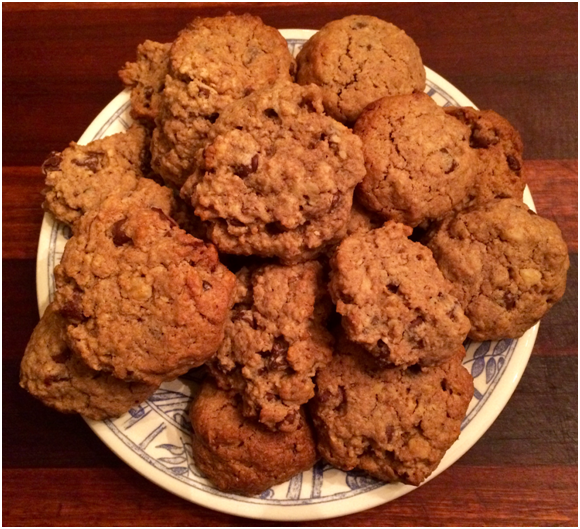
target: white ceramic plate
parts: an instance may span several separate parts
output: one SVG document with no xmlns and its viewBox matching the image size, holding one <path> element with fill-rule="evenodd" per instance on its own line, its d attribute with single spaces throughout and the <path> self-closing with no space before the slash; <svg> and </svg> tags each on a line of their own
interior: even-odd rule
<svg viewBox="0 0 580 529">
<path fill-rule="evenodd" d="M 315 520 L 355 513 L 393 500 L 413 490 L 412 486 L 401 484 L 384 484 L 356 472 L 343 472 L 322 463 L 285 483 L 274 487 L 257 497 L 243 497 L 218 491 L 201 475 L 192 462 L 188 409 L 195 376 L 188 376 L 163 385 L 149 400 L 117 419 L 98 422 L 87 420 L 89 425 L 108 447 L 130 466 L 161 487 L 185 499 L 222 512 L 258 519 L 289 521 Z M 487 430 L 507 403 L 518 383 L 529 359 L 538 330 L 537 324 L 518 340 L 466 344 L 467 354 L 463 363 L 474 377 L 475 393 L 463 422 L 460 438 L 450 449 L 430 479 L 434 478 L 461 457 Z M 41 314 L 54 296 L 53 268 L 60 260 L 70 231 L 46 213 L 42 224 L 37 259 L 37 296 Z M 79 140 L 81 144 L 127 129 L 131 121 L 129 110 L 129 91 L 124 91 L 112 100 L 90 125 Z M 475 106 L 471 101 L 442 77 L 427 68 L 427 93 L 440 105 Z M 281 30 L 295 56 L 314 30 Z M 534 207 L 528 188 L 523 199 L 530 207 Z"/>
</svg>

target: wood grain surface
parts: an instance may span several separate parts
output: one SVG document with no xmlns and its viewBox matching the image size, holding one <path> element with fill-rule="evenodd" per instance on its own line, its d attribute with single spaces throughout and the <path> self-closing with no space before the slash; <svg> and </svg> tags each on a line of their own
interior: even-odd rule
<svg viewBox="0 0 580 529">
<path fill-rule="evenodd" d="M 571 265 L 565 298 L 544 318 L 528 367 L 511 400 L 491 428 L 465 456 L 437 478 L 405 496 L 380 507 L 336 519 L 307 522 L 298 525 L 389 526 L 563 526 L 578 525 L 577 431 L 578 397 L 578 248 L 577 81 L 578 47 L 577 4 L 549 3 L 481 4 L 283 3 L 242 4 L 3 3 L 3 236 L 3 354 L 3 524 L 7 526 L 81 525 L 209 526 L 268 525 L 272 524 L 223 514 L 189 503 L 155 486 L 119 460 L 78 417 L 59 414 L 44 407 L 18 387 L 19 364 L 28 339 L 38 319 L 35 288 L 35 259 L 40 226 L 43 180 L 39 165 L 51 150 L 61 150 L 80 135 L 102 108 L 122 89 L 116 73 L 125 62 L 134 59 L 136 45 L 146 39 L 169 41 L 194 17 L 248 12 L 261 16 L 266 23 L 279 28 L 318 28 L 328 21 L 350 14 L 374 14 L 403 28 L 418 43 L 425 64 L 450 81 L 481 108 L 492 108 L 510 120 L 522 132 L 530 188 L 539 214 L 558 222 L 569 248 Z"/>
</svg>

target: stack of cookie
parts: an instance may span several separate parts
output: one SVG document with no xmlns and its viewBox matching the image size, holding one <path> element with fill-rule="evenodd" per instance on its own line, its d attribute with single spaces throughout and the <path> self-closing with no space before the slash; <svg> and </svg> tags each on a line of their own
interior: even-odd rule
<svg viewBox="0 0 580 529">
<path fill-rule="evenodd" d="M 254 495 L 312 466 L 319 457 L 344 470 L 361 469 L 378 479 L 418 484 L 429 476 L 457 437 L 473 392 L 473 379 L 462 366 L 464 339 L 486 340 L 520 336 L 563 296 L 568 265 L 567 249 L 555 224 L 532 213 L 521 201 L 525 184 L 521 138 L 509 123 L 494 112 L 462 108 L 441 108 L 425 94 L 425 72 L 417 46 L 403 30 L 374 17 L 353 16 L 328 24 L 308 41 L 294 61 L 281 34 L 254 16 L 196 18 L 170 45 L 146 41 L 119 74 L 130 91 L 134 125 L 126 132 L 52 154 L 44 164 L 47 185 L 45 208 L 73 229 L 60 265 L 55 270 L 57 295 L 34 332 L 22 362 L 21 385 L 52 407 L 98 419 L 116 416 L 148 397 L 159 385 L 205 363 L 209 374 L 191 408 L 193 456 L 197 465 L 220 490 Z"/>
</svg>

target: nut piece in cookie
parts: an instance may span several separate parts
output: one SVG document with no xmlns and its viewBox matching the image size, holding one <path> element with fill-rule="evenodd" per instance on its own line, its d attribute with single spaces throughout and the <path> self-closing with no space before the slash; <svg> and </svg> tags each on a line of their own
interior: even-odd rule
<svg viewBox="0 0 580 529">
<path fill-rule="evenodd" d="M 354 130 L 363 140 L 363 149 L 367 174 L 358 189 L 360 198 L 365 206 L 386 218 L 402 222 L 413 227 L 442 217 L 464 201 L 475 182 L 477 155 L 469 145 L 470 129 L 458 120 L 449 115 L 425 93 L 382 98 L 368 106 L 357 121 Z"/>
<path fill-rule="evenodd" d="M 287 83 L 259 91 L 234 103 L 224 110 L 211 130 L 209 143 L 203 152 L 203 162 L 200 173 L 192 176 L 182 191 L 191 190 L 196 214 L 210 223 L 209 237 L 223 253 L 277 257 L 286 263 L 298 262 L 313 258 L 328 245 L 341 239 L 350 213 L 354 188 L 362 179 L 365 173 L 360 139 L 346 127 L 323 113 L 320 89 L 314 85 L 302 86 Z"/>
<path fill-rule="evenodd" d="M 87 145 L 80 145 L 74 142 L 61 153 L 54 152 L 44 161 L 42 169 L 46 178 L 45 199 L 43 207 L 54 215 L 56 219 L 71 226 L 88 211 L 97 207 L 108 197 L 113 195 L 126 196 L 133 192 L 144 175 L 149 155 L 149 135 L 144 127 L 134 124 L 125 132 L 115 134 L 92 142 Z"/>
<path fill-rule="evenodd" d="M 330 360 L 332 339 L 324 326 L 329 307 L 325 304 L 327 296 L 321 266 L 317 261 L 292 266 L 264 265 L 251 270 L 244 268 L 239 272 L 235 302 L 225 332 L 225 337 L 215 357 L 208 364 L 220 387 L 224 389 L 234 389 L 242 395 L 244 416 L 257 417 L 259 421 L 272 430 L 291 431 L 297 428 L 300 421 L 299 407 L 314 396 L 313 378 L 316 372 Z"/>
<path fill-rule="evenodd" d="M 557 225 L 553 222 L 537 215 L 524 204 L 514 199 L 503 199 L 472 207 L 447 218 L 427 235 L 426 243 L 431 250 L 444 276 L 451 282 L 454 295 L 459 299 L 471 324 L 470 338 L 480 341 L 519 337 L 539 320 L 564 294 L 569 260 L 567 246 Z"/>
<path fill-rule="evenodd" d="M 324 459 L 342 470 L 361 469 L 378 479 L 390 482 L 395 480 L 418 486 L 434 471 L 446 452 L 459 436 L 461 423 L 473 394 L 473 379 L 461 363 L 465 352 L 462 347 L 444 363 L 433 367 L 391 368 L 381 367 L 355 345 L 340 339 L 330 364 L 317 374 L 317 395 L 309 404 L 318 440 L 317 448 Z"/>
<path fill-rule="evenodd" d="M 315 444 L 313 433 L 304 416 L 303 412 L 299 412 L 298 428 L 291 432 L 273 432 L 258 423 L 246 418 L 242 415 L 239 400 L 235 394 L 218 389 L 213 382 L 205 381 L 198 396 L 192 405 L 190 416 L 193 429 L 192 440 L 192 453 L 196 465 L 220 491 L 246 495 L 256 495 L 279 483 L 286 481 L 295 475 L 312 467 L 317 460 Z"/>
<path fill-rule="evenodd" d="M 426 76 L 419 50 L 414 42 L 404 31 L 389 23 L 372 16 L 353 15 L 327 24 L 306 43 L 297 57 L 297 81 L 301 84 L 315 83 L 323 88 L 325 109 L 332 117 L 347 124 L 352 124 L 367 105 L 381 97 L 422 92 L 425 88 Z"/>
<path fill-rule="evenodd" d="M 91 369 L 76 355 L 71 352 L 65 338 L 67 321 L 54 309 L 54 304 L 50 304 L 32 334 L 21 363 L 20 386 L 48 406 L 65 413 L 77 413 L 94 420 L 101 420 L 122 415 L 132 407 L 147 399 L 157 389 L 157 385 L 121 381 L 108 374 Z"/>
<path fill-rule="evenodd" d="M 215 248 L 187 234 L 160 209 L 129 204 L 114 196 L 96 210 L 89 212 L 81 219 L 73 236 L 67 243 L 61 263 L 55 268 L 57 309 L 68 319 L 67 340 L 69 345 L 91 368 L 110 372 L 118 378 L 157 384 L 172 379 L 203 363 L 215 353 L 221 341 L 235 283 L 235 276 L 220 264 Z"/>
<path fill-rule="evenodd" d="M 131 89 L 131 117 L 146 122 L 153 123 L 159 112 L 160 100 L 160 95 L 164 87 L 166 76 L 168 72 L 169 54 L 171 43 L 160 43 L 148 40 L 138 46 L 136 62 L 128 62 L 118 73 L 124 85 Z"/>
<path fill-rule="evenodd" d="M 196 167 L 198 150 L 204 146 L 210 128 L 224 108 L 234 101 L 247 95 L 260 88 L 272 85 L 278 81 L 291 81 L 295 63 L 288 49 L 287 43 L 278 30 L 263 24 L 260 18 L 249 15 L 235 16 L 230 14 L 222 17 L 208 18 L 197 18 L 181 32 L 171 47 L 169 61 L 169 71 L 161 97 L 161 106 L 152 142 L 152 163 L 155 170 L 171 185 L 179 189 Z"/>
<path fill-rule="evenodd" d="M 475 151 L 479 160 L 475 181 L 475 185 L 467 197 L 465 207 L 484 203 L 497 198 L 514 198 L 522 201 L 526 181 L 525 177 L 523 159 L 523 143 L 517 130 L 504 118 L 492 110 L 477 110 L 467 107 L 446 107 L 445 112 L 466 124 L 471 130 L 470 145 Z"/>
<path fill-rule="evenodd" d="M 444 361 L 458 349 L 465 339 L 469 330 L 469 323 L 457 299 L 450 293 L 451 286 L 438 269 L 429 249 L 408 239 L 412 229 L 389 220 L 382 228 L 354 234 L 343 241 L 331 260 L 331 279 L 329 287 L 331 295 L 342 318 L 342 325 L 349 339 L 360 344 L 368 351 L 383 362 L 399 365 L 411 365 L 417 363 L 429 366 Z"/>
</svg>

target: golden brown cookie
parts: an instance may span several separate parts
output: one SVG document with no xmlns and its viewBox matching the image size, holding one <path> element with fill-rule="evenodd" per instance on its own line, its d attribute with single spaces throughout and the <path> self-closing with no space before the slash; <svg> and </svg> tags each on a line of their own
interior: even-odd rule
<svg viewBox="0 0 580 529">
<path fill-rule="evenodd" d="M 198 396 L 193 403 L 190 414 L 193 429 L 192 442 L 192 453 L 196 465 L 220 491 L 246 495 L 257 495 L 272 487 L 313 466 L 317 459 L 313 433 L 302 412 L 300 412 L 297 428 L 291 432 L 273 432 L 258 423 L 246 418 L 242 415 L 239 401 L 234 393 L 218 389 L 213 382 L 205 381 Z"/>
<path fill-rule="evenodd" d="M 297 81 L 301 84 L 315 83 L 323 88 L 325 109 L 332 117 L 347 124 L 354 123 L 364 108 L 372 102 L 384 96 L 406 94 L 424 91 L 426 76 L 419 50 L 413 40 L 402 30 L 391 24 L 373 16 L 353 15 L 327 24 L 306 43 L 297 57 Z"/>
<path fill-rule="evenodd" d="M 114 196 L 96 210 L 87 213 L 81 220 L 74 235 L 67 243 L 61 263 L 55 269 L 57 309 L 68 319 L 67 343 L 93 369 L 106 371 L 121 379 L 142 381 L 155 384 L 170 380 L 203 363 L 215 353 L 221 341 L 236 277 L 220 264 L 215 248 L 187 234 L 160 209 L 127 204 Z"/>
<path fill-rule="evenodd" d="M 413 227 L 441 218 L 465 200 L 475 181 L 477 156 L 469 144 L 470 129 L 458 120 L 450 116 L 427 95 L 423 93 L 382 98 L 368 106 L 357 121 L 354 130 L 362 139 L 367 174 L 358 189 L 360 199 L 366 207 L 388 219 L 396 220 Z"/>
<path fill-rule="evenodd" d="M 171 43 L 160 43 L 147 40 L 138 46 L 136 62 L 129 62 L 119 71 L 119 75 L 124 85 L 131 90 L 131 116 L 135 119 L 142 120 L 147 123 L 153 123 L 159 112 L 160 100 L 160 95 L 164 88 L 166 76 L 168 72 L 169 54 Z"/>
<path fill-rule="evenodd" d="M 258 91 L 226 108 L 211 130 L 209 142 L 203 153 L 203 163 L 200 174 L 194 174 L 183 188 L 182 193 L 191 192 L 196 214 L 211 225 L 209 235 L 221 252 L 246 255 L 275 256 L 289 263 L 312 259 L 329 244 L 341 238 L 349 216 L 354 188 L 365 174 L 360 139 L 344 126 L 323 113 L 320 89 L 313 85 L 303 87 L 295 84 L 286 83 Z"/>
<path fill-rule="evenodd" d="M 276 29 L 263 24 L 260 18 L 249 15 L 235 16 L 230 14 L 222 17 L 208 18 L 197 18 L 182 31 L 174 42 L 170 51 L 169 72 L 161 98 L 161 106 L 152 143 L 152 163 L 155 170 L 171 185 L 179 189 L 195 168 L 197 151 L 204 146 L 209 129 L 219 115 L 230 103 L 247 95 L 260 88 L 272 85 L 279 80 L 292 81 L 295 62 L 288 50 L 286 41 Z"/>
<path fill-rule="evenodd" d="M 429 249 L 408 239 L 412 229 L 389 220 L 383 227 L 366 232 L 358 232 L 343 241 L 331 260 L 331 278 L 329 289 L 338 311 L 342 316 L 342 325 L 349 339 L 358 343 L 381 361 L 398 365 L 411 365 L 417 363 L 432 365 L 444 361 L 458 349 L 465 339 L 469 330 L 469 323 L 457 299 L 450 293 L 451 286 L 438 269 Z"/>
<path fill-rule="evenodd" d="M 230 319 L 226 326 L 225 337 L 214 359 L 208 364 L 220 387 L 224 389 L 234 389 L 242 395 L 244 416 L 255 417 L 270 429 L 288 431 L 295 430 L 300 421 L 299 407 L 315 395 L 313 379 L 316 372 L 330 360 L 332 339 L 324 327 L 324 321 L 329 309 L 322 268 L 316 261 L 292 266 L 264 265 L 251 270 L 244 268 L 239 272 L 236 296 Z"/>
<path fill-rule="evenodd" d="M 466 124 L 471 129 L 470 146 L 474 149 L 479 161 L 475 179 L 475 184 L 462 207 L 466 207 L 484 203 L 497 198 L 514 198 L 522 201 L 526 182 L 523 159 L 523 143 L 517 130 L 504 118 L 492 110 L 477 110 L 467 107 L 446 107 L 445 112 Z"/>
<path fill-rule="evenodd" d="M 108 374 L 91 369 L 76 355 L 72 353 L 66 342 L 66 330 L 67 322 L 54 308 L 52 303 L 47 309 L 32 334 L 21 363 L 20 386 L 47 405 L 61 412 L 68 413 L 78 413 L 90 419 L 97 420 L 120 416 L 134 406 L 147 399 L 157 389 L 157 385 L 121 381 Z"/>
<path fill-rule="evenodd" d="M 82 145 L 73 142 L 61 153 L 53 152 L 43 164 L 42 169 L 46 178 L 45 199 L 43 207 L 54 215 L 56 219 L 72 226 L 86 212 L 97 207 L 108 197 L 113 195 L 126 196 L 134 192 L 142 179 L 148 173 L 149 147 L 149 135 L 145 127 L 135 124 L 125 132 L 119 133 Z M 159 195 L 157 199 L 160 205 L 171 200 L 171 192 L 158 186 Z M 157 194 L 144 184 L 147 189 L 147 198 L 151 198 Z"/>
<path fill-rule="evenodd" d="M 453 294 L 459 299 L 471 324 L 470 338 L 480 341 L 519 337 L 542 317 L 564 294 L 569 260 L 567 246 L 557 225 L 553 222 L 537 215 L 524 204 L 514 199 L 498 199 L 479 206 L 474 206 L 446 219 L 428 234 L 426 243 L 431 250 L 444 276 L 451 282 Z"/>
<path fill-rule="evenodd" d="M 343 470 L 361 469 L 378 479 L 391 482 L 399 480 L 417 486 L 433 472 L 447 451 L 459 436 L 461 423 L 473 394 L 473 379 L 461 363 L 465 352 L 462 347 L 444 363 L 433 367 L 385 368 L 378 365 L 354 344 L 340 339 L 330 364 L 317 375 L 317 395 L 309 405 L 317 434 L 317 447 L 322 457 L 330 463 Z"/>
</svg>

